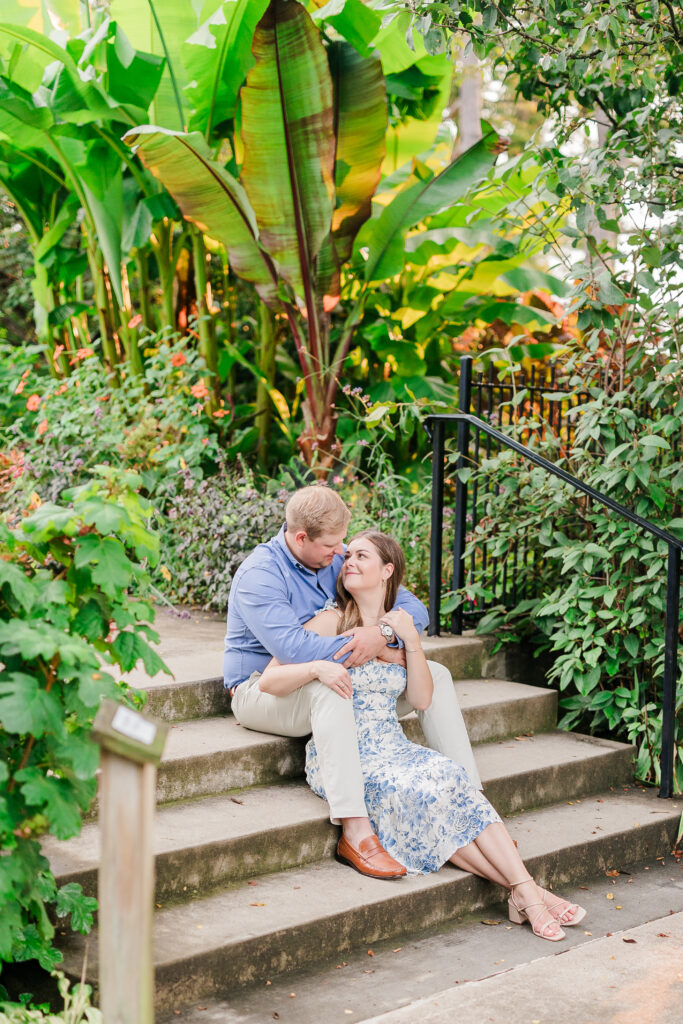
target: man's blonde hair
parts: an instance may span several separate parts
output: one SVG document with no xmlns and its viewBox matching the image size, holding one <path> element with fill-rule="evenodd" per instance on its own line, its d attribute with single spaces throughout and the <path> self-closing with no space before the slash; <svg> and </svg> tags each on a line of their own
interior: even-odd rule
<svg viewBox="0 0 683 1024">
<path fill-rule="evenodd" d="M 319 485 L 311 485 L 296 491 L 288 500 L 286 506 L 286 517 L 287 529 L 292 532 L 303 530 L 312 541 L 324 533 L 346 532 L 351 516 L 349 509 L 336 492 L 327 487 Z"/>
</svg>

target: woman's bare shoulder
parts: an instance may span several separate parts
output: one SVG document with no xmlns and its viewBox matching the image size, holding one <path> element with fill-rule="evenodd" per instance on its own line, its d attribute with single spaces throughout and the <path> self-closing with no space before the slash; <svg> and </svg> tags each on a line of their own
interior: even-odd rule
<svg viewBox="0 0 683 1024">
<path fill-rule="evenodd" d="M 339 620 L 339 614 L 336 609 L 330 608 L 320 612 L 304 624 L 304 628 L 313 631 L 322 636 L 336 636 Z"/>
</svg>

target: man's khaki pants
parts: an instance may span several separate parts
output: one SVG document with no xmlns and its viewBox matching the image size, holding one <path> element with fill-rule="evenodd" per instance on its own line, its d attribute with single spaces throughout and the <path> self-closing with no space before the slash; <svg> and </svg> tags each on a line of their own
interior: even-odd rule
<svg viewBox="0 0 683 1024">
<path fill-rule="evenodd" d="M 322 683 L 313 681 L 285 696 L 275 696 L 259 690 L 259 676 L 255 673 L 250 679 L 239 685 L 232 699 L 232 710 L 238 722 L 246 728 L 267 733 L 296 737 L 312 733 L 315 740 L 324 787 L 330 808 L 330 818 L 337 825 L 343 817 L 367 817 L 362 774 L 358 750 L 352 700 L 343 698 Z M 417 713 L 428 745 L 465 767 L 474 785 L 481 789 L 481 782 L 450 672 L 439 663 L 428 661 L 434 682 L 434 694 L 429 708 Z M 400 697 L 397 707 L 400 718 L 414 710 L 405 697 Z"/>
</svg>

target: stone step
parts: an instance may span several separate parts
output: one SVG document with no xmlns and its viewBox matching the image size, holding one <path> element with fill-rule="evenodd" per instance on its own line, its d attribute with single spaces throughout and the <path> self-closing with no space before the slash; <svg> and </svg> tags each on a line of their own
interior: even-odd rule
<svg viewBox="0 0 683 1024">
<path fill-rule="evenodd" d="M 242 790 L 159 808 L 156 820 L 156 901 L 160 903 L 203 895 L 237 881 L 331 857 L 339 831 L 329 823 L 327 806 L 300 781 L 286 784 Z M 557 731 L 477 746 L 475 750 L 487 797 L 502 815 L 556 802 L 572 800 L 597 791 L 629 783 L 632 777 L 632 748 L 626 745 Z M 96 895 L 100 832 L 96 823 L 87 823 L 79 837 L 62 843 L 48 837 L 42 847 L 60 884 L 78 881 L 89 895 Z"/>
<path fill-rule="evenodd" d="M 173 680 L 161 673 L 151 679 L 141 669 L 127 675 L 128 682 L 148 693 L 147 707 L 149 713 L 164 720 L 173 722 L 226 714 L 230 706 L 229 698 L 224 688 L 221 672 L 221 646 L 216 649 L 217 637 L 206 636 L 206 623 L 203 632 L 189 635 L 184 647 L 176 636 L 174 643 L 167 635 L 160 650 L 174 676 Z M 424 638 L 423 646 L 429 658 L 447 666 L 455 679 L 480 678 L 488 660 L 486 643 L 480 637 Z M 213 649 L 207 650 L 201 646 L 212 639 Z M 187 647 L 196 645 L 199 649 L 187 654 Z M 218 624 L 212 623 L 214 635 Z"/>
<path fill-rule="evenodd" d="M 448 923 L 500 900 L 501 891 L 479 879 L 447 866 L 436 873 L 386 882 L 369 879 L 334 861 L 327 861 L 259 878 L 256 886 L 243 884 L 218 894 L 157 911 L 155 922 L 156 1003 L 160 1012 L 266 980 L 354 947 Z M 526 863 L 539 882 L 557 888 L 626 861 L 635 862 L 671 851 L 680 818 L 680 804 L 658 800 L 654 792 L 626 786 L 622 791 L 517 815 L 506 823 Z M 81 977 L 86 940 L 88 944 L 88 978 L 93 984 L 98 972 L 96 942 L 76 935 L 65 937 L 64 966 L 70 976 Z"/>
<path fill-rule="evenodd" d="M 193 798 L 256 785 L 269 785 L 281 779 L 300 776 L 303 769 L 305 740 L 286 738 L 242 729 L 231 715 L 192 721 L 176 722 L 170 731 L 158 777 L 157 799 L 159 803 Z M 557 696 L 556 691 L 507 681 L 478 679 L 457 681 L 455 686 L 472 743 L 489 742 L 518 734 L 542 732 L 554 727 L 556 720 Z M 411 739 L 419 742 L 422 736 L 417 717 L 411 714 L 405 721 L 405 731 Z"/>
</svg>

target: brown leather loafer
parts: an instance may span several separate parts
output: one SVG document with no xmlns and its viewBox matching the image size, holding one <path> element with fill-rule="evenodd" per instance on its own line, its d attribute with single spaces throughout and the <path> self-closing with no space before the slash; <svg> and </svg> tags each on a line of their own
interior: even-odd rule
<svg viewBox="0 0 683 1024">
<path fill-rule="evenodd" d="M 338 860 L 349 865 L 364 875 L 380 879 L 393 879 L 405 876 L 407 872 L 406 868 L 389 855 L 383 847 L 376 835 L 369 836 L 360 841 L 357 850 L 349 844 L 343 834 L 338 843 L 336 855 Z"/>
</svg>

